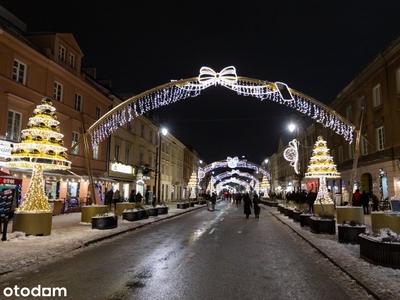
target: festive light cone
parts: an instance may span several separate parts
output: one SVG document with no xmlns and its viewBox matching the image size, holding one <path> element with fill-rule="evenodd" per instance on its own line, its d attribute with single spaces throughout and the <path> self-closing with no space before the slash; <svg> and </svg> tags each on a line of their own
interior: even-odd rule
<svg viewBox="0 0 400 300">
<path fill-rule="evenodd" d="M 7 164 L 14 167 L 33 169 L 31 181 L 26 194 L 21 205 L 15 211 L 13 226 L 13 231 L 23 231 L 27 234 L 38 235 L 46 235 L 51 233 L 51 218 L 52 210 L 48 202 L 48 198 L 45 194 L 43 180 L 43 170 L 70 169 L 71 164 L 67 159 L 66 149 L 64 146 L 63 136 L 59 131 L 59 122 L 55 113 L 55 109 L 52 105 L 52 101 L 48 98 L 44 98 L 41 105 L 36 106 L 33 112 L 33 116 L 28 120 L 27 129 L 21 130 L 21 143 L 14 145 L 11 153 L 11 157 L 7 158 Z M 38 222 L 40 216 L 46 217 L 46 222 Z M 44 224 L 49 224 L 50 228 L 43 228 Z M 24 217 L 20 216 L 17 214 L 24 214 Z M 50 214 L 50 224 L 48 221 Z M 25 224 L 18 224 L 22 222 Z"/>
</svg>

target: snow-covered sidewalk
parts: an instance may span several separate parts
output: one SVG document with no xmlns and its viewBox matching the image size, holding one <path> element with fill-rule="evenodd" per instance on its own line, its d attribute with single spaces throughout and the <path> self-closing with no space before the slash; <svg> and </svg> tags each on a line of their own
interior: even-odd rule
<svg viewBox="0 0 400 300">
<path fill-rule="evenodd" d="M 312 245 L 333 263 L 348 274 L 352 278 L 371 292 L 381 299 L 399 299 L 400 291 L 400 269 L 394 269 L 385 267 L 377 266 L 367 262 L 360 257 L 359 245 L 339 243 L 337 235 L 319 234 L 315 234 L 310 231 L 308 227 L 301 227 L 300 224 L 279 213 L 276 208 L 263 206 L 266 210 L 287 225 L 304 239 Z"/>
</svg>

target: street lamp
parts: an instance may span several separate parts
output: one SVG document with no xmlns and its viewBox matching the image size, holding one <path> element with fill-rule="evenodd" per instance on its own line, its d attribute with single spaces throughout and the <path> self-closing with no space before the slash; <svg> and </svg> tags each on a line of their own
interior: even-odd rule
<svg viewBox="0 0 400 300">
<path fill-rule="evenodd" d="M 290 132 L 293 132 L 296 128 L 296 139 L 292 141 L 297 144 L 297 162 L 294 163 L 296 163 L 295 172 L 297 174 L 298 178 L 298 191 L 301 192 L 301 176 L 300 165 L 300 161 L 299 144 L 300 146 L 299 137 L 299 128 L 298 121 L 296 121 L 296 124 L 292 122 L 288 125 L 288 128 Z"/>
<path fill-rule="evenodd" d="M 168 132 L 168 130 L 164 127 L 158 129 L 157 140 L 156 158 L 156 162 L 155 183 L 156 187 L 155 194 L 155 199 L 153 202 L 153 206 L 156 206 L 156 202 L 160 204 L 160 195 L 161 175 L 161 144 L 162 146 L 161 139 L 162 135 L 166 136 Z"/>
</svg>

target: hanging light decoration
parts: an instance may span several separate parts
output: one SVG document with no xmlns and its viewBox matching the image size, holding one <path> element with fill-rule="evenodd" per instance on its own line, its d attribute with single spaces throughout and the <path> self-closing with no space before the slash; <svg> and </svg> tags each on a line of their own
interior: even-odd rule
<svg viewBox="0 0 400 300">
<path fill-rule="evenodd" d="M 55 109 L 52 105 L 52 101 L 47 98 L 43 98 L 41 105 L 37 105 L 33 112 L 33 116 L 28 120 L 27 129 L 21 130 L 21 143 L 14 144 L 11 152 L 11 156 L 6 159 L 7 164 L 14 167 L 33 169 L 32 176 L 28 189 L 23 202 L 16 210 L 16 213 L 21 212 L 52 212 L 51 208 L 44 190 L 43 179 L 43 169 L 55 170 L 59 169 L 64 170 L 71 168 L 71 164 L 66 153 L 67 149 L 64 146 L 63 136 L 59 131 L 59 122 L 55 113 Z"/>
<path fill-rule="evenodd" d="M 272 82 L 237 76 L 235 67 L 229 66 L 218 72 L 208 67 L 201 67 L 199 76 L 194 78 L 178 80 L 173 80 L 169 83 L 163 85 L 140 94 L 129 99 L 117 106 L 92 125 L 87 131 L 91 138 L 91 142 L 94 147 L 104 140 L 113 132 L 118 128 L 134 118 L 144 114 L 148 111 L 167 105 L 174 103 L 182 99 L 198 96 L 204 90 L 209 87 L 219 85 L 236 92 L 238 95 L 255 97 L 261 100 L 268 100 L 285 105 L 313 118 L 316 122 L 320 123 L 325 127 L 330 128 L 338 134 L 343 136 L 351 144 L 353 140 L 353 132 L 355 127 L 336 113 L 323 104 L 288 87 L 285 83 L 279 82 Z"/>
</svg>

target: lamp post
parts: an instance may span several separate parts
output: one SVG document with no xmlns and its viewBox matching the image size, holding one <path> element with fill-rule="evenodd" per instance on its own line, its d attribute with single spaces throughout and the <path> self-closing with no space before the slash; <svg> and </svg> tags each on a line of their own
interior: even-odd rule
<svg viewBox="0 0 400 300">
<path fill-rule="evenodd" d="M 156 206 L 156 202 L 160 204 L 160 196 L 161 176 L 161 144 L 162 146 L 161 139 L 162 135 L 167 135 L 168 131 L 166 128 L 163 127 L 158 129 L 157 140 L 156 158 L 156 162 L 155 183 L 156 187 L 155 194 L 155 200 L 153 200 L 153 206 Z"/>
<path fill-rule="evenodd" d="M 295 169 L 299 170 L 296 173 L 298 177 L 298 192 L 301 192 L 301 178 L 300 161 L 300 157 L 299 144 L 300 146 L 299 137 L 299 126 L 297 121 L 296 120 L 296 124 L 292 122 L 288 125 L 288 128 L 290 132 L 293 132 L 296 128 L 296 136 L 295 143 L 297 144 L 298 154 L 297 152 L 298 158 L 298 159 L 296 163 L 297 164 Z"/>
</svg>

